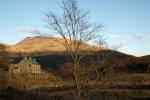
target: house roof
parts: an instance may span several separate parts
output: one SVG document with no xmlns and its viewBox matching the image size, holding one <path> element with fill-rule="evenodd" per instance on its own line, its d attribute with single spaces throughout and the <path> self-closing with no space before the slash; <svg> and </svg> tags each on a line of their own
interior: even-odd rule
<svg viewBox="0 0 150 100">
<path fill-rule="evenodd" d="M 36 61 L 37 60 L 33 58 L 33 60 L 30 56 L 29 61 L 31 61 L 32 64 L 40 64 Z"/>
</svg>

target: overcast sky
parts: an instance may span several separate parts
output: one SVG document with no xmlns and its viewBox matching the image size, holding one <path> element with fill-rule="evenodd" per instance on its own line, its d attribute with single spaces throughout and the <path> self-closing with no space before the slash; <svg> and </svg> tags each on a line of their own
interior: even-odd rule
<svg viewBox="0 0 150 100">
<path fill-rule="evenodd" d="M 106 37 L 108 42 L 113 45 L 120 45 L 121 43 L 122 47 L 119 50 L 122 52 L 130 54 L 137 56 L 141 56 L 150 54 L 150 0 L 78 0 L 78 3 L 81 9 L 89 10 L 90 11 L 89 16 L 89 21 L 102 23 L 105 25 L 104 30 L 100 32 Z M 61 11 L 58 5 L 60 5 L 62 0 L 0 0 L 0 42 L 10 44 L 14 44 L 18 42 L 24 38 L 33 35 L 27 32 L 38 30 L 42 32 L 48 32 L 48 30 L 42 26 L 46 24 L 42 21 L 45 19 L 44 13 L 50 10 L 55 12 L 59 14 L 61 13 Z"/>
</svg>

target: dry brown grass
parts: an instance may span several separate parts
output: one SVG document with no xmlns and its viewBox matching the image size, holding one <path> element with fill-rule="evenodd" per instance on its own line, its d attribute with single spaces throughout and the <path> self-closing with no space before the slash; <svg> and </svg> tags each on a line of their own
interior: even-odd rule
<svg viewBox="0 0 150 100">
<path fill-rule="evenodd" d="M 128 85 L 126 86 L 130 85 L 128 86 L 133 85 L 149 85 L 150 83 L 150 74 L 148 73 L 131 73 L 129 74 L 125 74 L 117 75 L 113 77 L 108 78 L 106 83 L 113 84 Z"/>
</svg>

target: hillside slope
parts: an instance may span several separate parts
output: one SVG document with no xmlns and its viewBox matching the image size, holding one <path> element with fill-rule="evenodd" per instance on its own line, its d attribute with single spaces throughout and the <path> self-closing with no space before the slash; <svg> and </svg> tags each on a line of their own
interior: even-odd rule
<svg viewBox="0 0 150 100">
<path fill-rule="evenodd" d="M 16 55 L 35 55 L 33 56 L 45 55 L 53 53 L 64 53 L 66 51 L 65 47 L 61 44 L 53 40 L 53 39 L 40 36 L 36 36 L 38 37 L 30 37 L 26 38 L 20 42 L 15 45 L 8 46 L 7 48 L 7 52 L 13 55 L 13 54 Z M 87 46 L 81 49 L 84 51 L 96 51 L 99 49 L 91 45 L 87 45 Z M 63 42 L 63 38 L 62 40 L 60 37 L 59 42 Z"/>
</svg>

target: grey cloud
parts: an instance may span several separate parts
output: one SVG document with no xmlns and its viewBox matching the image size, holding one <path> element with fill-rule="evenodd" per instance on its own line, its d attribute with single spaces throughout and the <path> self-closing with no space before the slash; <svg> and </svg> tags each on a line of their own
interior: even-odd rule
<svg viewBox="0 0 150 100">
<path fill-rule="evenodd" d="M 143 35 L 134 35 L 130 37 L 134 39 L 137 40 L 142 40 L 146 37 Z"/>
</svg>

